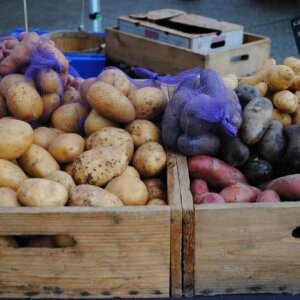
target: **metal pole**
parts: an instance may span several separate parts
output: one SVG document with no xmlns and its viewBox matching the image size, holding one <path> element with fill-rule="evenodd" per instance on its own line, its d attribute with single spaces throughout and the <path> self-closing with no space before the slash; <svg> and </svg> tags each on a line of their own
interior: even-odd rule
<svg viewBox="0 0 300 300">
<path fill-rule="evenodd" d="M 101 4 L 101 0 L 90 0 L 89 3 L 90 7 L 90 11 L 89 16 L 93 23 L 93 31 L 96 32 L 101 32 L 103 31 L 102 26 L 102 21 Z"/>
<path fill-rule="evenodd" d="M 24 17 L 25 29 L 26 32 L 28 32 L 28 24 L 27 9 L 27 5 L 26 0 L 23 0 Z"/>
</svg>

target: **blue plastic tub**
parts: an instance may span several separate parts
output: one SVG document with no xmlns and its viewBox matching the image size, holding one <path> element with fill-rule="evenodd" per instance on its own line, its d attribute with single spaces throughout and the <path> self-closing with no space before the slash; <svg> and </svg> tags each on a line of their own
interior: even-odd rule
<svg viewBox="0 0 300 300">
<path fill-rule="evenodd" d="M 64 52 L 65 56 L 69 59 L 70 64 L 80 75 L 84 79 L 98 76 L 100 72 L 104 69 L 106 62 L 106 58 L 104 54 L 99 54 L 77 53 L 72 53 Z M 35 32 L 40 35 L 50 32 L 45 30 L 34 29 L 29 31 Z M 11 35 L 17 37 L 20 33 L 24 31 L 23 29 L 15 29 Z M 106 34 L 101 32 L 99 34 L 104 36 Z"/>
</svg>

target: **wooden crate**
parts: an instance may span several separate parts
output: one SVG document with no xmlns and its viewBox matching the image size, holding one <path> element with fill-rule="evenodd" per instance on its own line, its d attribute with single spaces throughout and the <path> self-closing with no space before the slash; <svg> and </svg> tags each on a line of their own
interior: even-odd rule
<svg viewBox="0 0 300 300">
<path fill-rule="evenodd" d="M 265 59 L 269 57 L 270 53 L 271 41 L 269 38 L 247 33 L 244 34 L 244 38 L 243 45 L 238 47 L 208 54 L 201 54 L 185 48 L 175 46 L 127 33 L 112 28 L 106 30 L 106 54 L 108 61 L 122 63 L 131 66 L 136 66 L 148 68 L 160 74 L 173 74 L 198 66 L 205 68 L 213 68 L 217 70 L 222 74 L 232 73 L 241 76 L 253 73 L 259 69 Z"/>
<path fill-rule="evenodd" d="M 175 154 L 169 153 L 167 166 L 168 206 L 99 208 L 86 207 L 36 208 L 20 208 L 0 209 L 0 235 L 44 235 L 67 234 L 75 238 L 77 243 L 74 247 L 62 248 L 8 248 L 0 247 L 0 296 L 7 299 L 13 297 L 64 298 L 75 298 L 124 297 L 129 298 L 181 296 L 181 240 L 182 214 Z"/>
<path fill-rule="evenodd" d="M 184 156 L 178 155 L 177 157 L 183 212 L 183 292 L 186 296 L 199 295 L 263 293 L 289 293 L 294 294 L 300 292 L 300 226 L 300 202 L 264 203 L 238 204 L 197 205 L 193 206 L 186 160 Z M 295 233 L 293 238 L 293 231 L 297 228 Z M 188 234 L 189 238 L 184 238 Z"/>
</svg>

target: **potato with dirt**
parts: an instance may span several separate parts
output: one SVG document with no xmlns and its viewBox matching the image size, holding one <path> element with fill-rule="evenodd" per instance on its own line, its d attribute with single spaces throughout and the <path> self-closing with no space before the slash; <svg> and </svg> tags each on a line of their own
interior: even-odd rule
<svg viewBox="0 0 300 300">
<path fill-rule="evenodd" d="M 45 178 L 59 183 L 64 186 L 69 193 L 70 193 L 71 190 L 76 187 L 75 183 L 72 177 L 66 172 L 59 170 L 58 171 L 54 171 L 48 174 Z"/>
<path fill-rule="evenodd" d="M 47 150 L 52 141 L 59 135 L 63 133 L 63 131 L 59 130 L 60 129 L 46 127 L 42 126 L 35 129 L 34 128 L 33 135 L 33 144 L 35 144 Z"/>
<path fill-rule="evenodd" d="M 144 179 L 143 182 L 146 186 L 148 193 L 148 200 L 157 199 L 167 200 L 166 192 L 165 190 L 164 183 L 158 178 L 147 178 L 149 179 Z"/>
</svg>

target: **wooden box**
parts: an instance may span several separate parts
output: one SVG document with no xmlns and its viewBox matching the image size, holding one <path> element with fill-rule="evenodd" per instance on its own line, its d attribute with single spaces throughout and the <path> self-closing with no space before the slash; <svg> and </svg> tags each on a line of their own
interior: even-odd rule
<svg viewBox="0 0 300 300">
<path fill-rule="evenodd" d="M 266 293 L 300 293 L 300 202 L 234 204 L 198 205 L 193 206 L 193 202 L 189 187 L 190 183 L 185 156 L 178 155 L 177 159 L 181 191 L 183 214 L 183 294 L 187 296 L 198 295 L 233 294 Z"/>
<path fill-rule="evenodd" d="M 48 298 L 77 298 L 124 297 L 129 298 L 181 296 L 181 241 L 182 215 L 176 161 L 175 154 L 168 153 L 167 176 L 168 206 L 155 206 L 104 208 L 83 207 L 39 208 L 32 208 L 24 207 L 20 208 L 0 209 L 0 236 L 31 235 L 45 235 L 68 234 L 76 239 L 76 246 L 63 248 L 12 248 L 0 247 L 0 297 L 7 298 L 25 297 Z"/>
<path fill-rule="evenodd" d="M 106 54 L 108 62 L 115 62 L 133 66 L 144 67 L 154 71 L 160 74 L 169 74 L 173 75 L 185 70 L 198 66 L 205 68 L 214 68 L 222 74 L 232 73 L 241 76 L 247 75 L 253 73 L 259 69 L 265 59 L 269 58 L 271 44 L 271 40 L 268 38 L 247 33 L 244 34 L 243 45 L 238 47 L 207 54 L 196 53 L 189 49 L 172 45 L 127 33 L 112 28 L 106 30 Z"/>
</svg>

